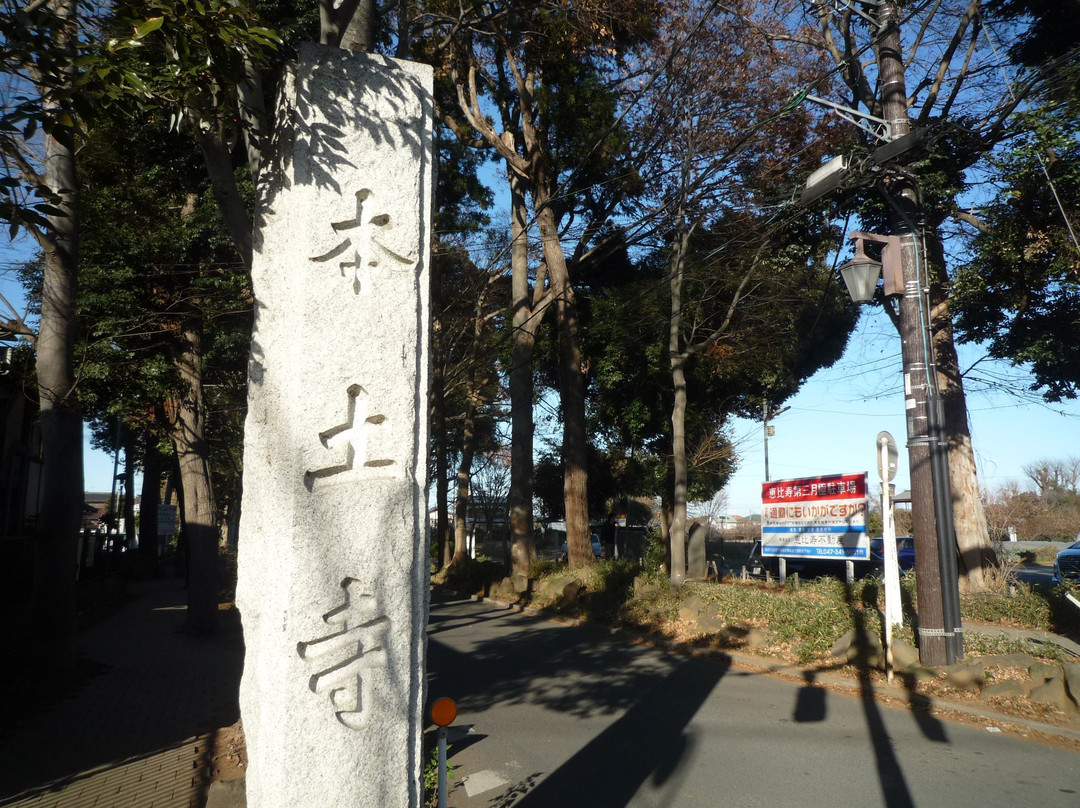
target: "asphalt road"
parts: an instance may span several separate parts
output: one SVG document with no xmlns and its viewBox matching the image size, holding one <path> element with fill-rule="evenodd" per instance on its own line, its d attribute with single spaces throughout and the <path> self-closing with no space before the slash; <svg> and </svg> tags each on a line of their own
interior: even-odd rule
<svg viewBox="0 0 1080 808">
<path fill-rule="evenodd" d="M 1080 753 L 982 728 L 943 722 L 923 712 L 882 707 L 872 699 L 829 692 L 807 681 L 802 687 L 767 675 L 742 671 L 722 661 L 691 658 L 654 649 L 592 629 L 566 626 L 480 602 L 450 599 L 434 594 L 429 627 L 429 697 L 449 696 L 457 700 L 460 712 L 450 734 L 452 775 L 449 807 L 614 808 L 625 806 L 796 806 L 806 808 L 856 806 L 978 808 L 1023 805 L 1075 807 L 1080 804 Z"/>
<path fill-rule="evenodd" d="M 1032 584 L 1050 584 L 1053 574 L 1053 565 L 1028 564 L 1016 567 L 1013 573 L 1014 577 L 1025 583 Z"/>
</svg>

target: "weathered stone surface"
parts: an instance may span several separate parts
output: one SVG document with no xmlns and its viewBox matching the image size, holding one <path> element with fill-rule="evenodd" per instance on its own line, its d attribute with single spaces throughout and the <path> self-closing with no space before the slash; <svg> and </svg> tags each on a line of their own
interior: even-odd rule
<svg viewBox="0 0 1080 808">
<path fill-rule="evenodd" d="M 660 587 L 648 581 L 640 576 L 634 578 L 634 591 L 635 597 L 651 597 L 660 594 L 661 590 Z"/>
<path fill-rule="evenodd" d="M 995 682 L 984 686 L 981 691 L 981 695 L 986 699 L 1001 698 L 1018 698 L 1027 696 L 1031 685 L 1014 679 L 1008 679 L 999 682 Z"/>
<path fill-rule="evenodd" d="M 694 595 L 690 595 L 681 602 L 679 606 L 679 620 L 686 622 L 695 622 L 701 613 L 704 604 L 700 596 Z"/>
<path fill-rule="evenodd" d="M 985 679 L 985 671 L 982 662 L 963 663 L 947 667 L 943 669 L 946 675 L 946 683 L 951 686 L 960 689 L 970 690 L 979 688 Z"/>
<path fill-rule="evenodd" d="M 904 670 L 919 663 L 919 654 L 917 649 L 909 643 L 901 639 L 893 639 L 892 645 L 893 655 L 893 665 L 896 670 Z"/>
<path fill-rule="evenodd" d="M 272 155 L 261 176 L 254 263 L 255 323 L 251 348 L 237 603 L 242 613 L 247 654 L 240 696 L 250 762 L 246 783 L 250 807 L 419 806 L 427 584 L 426 491 L 430 212 L 432 205 L 432 75 L 429 67 L 315 45 L 301 45 L 298 62 L 283 80 Z"/>
<path fill-rule="evenodd" d="M 687 577 L 691 579 L 703 580 L 707 577 L 708 571 L 706 555 L 706 528 L 699 522 L 694 522 L 689 528 L 687 558 Z"/>
<path fill-rule="evenodd" d="M 709 633 L 720 633 L 726 628 L 724 619 L 713 611 L 707 610 L 698 616 L 697 623 L 702 631 Z"/>
<path fill-rule="evenodd" d="M 1028 697 L 1033 701 L 1058 708 L 1067 713 L 1075 713 L 1077 708 L 1068 695 L 1063 678 L 1051 678 L 1032 688 Z"/>
<path fill-rule="evenodd" d="M 537 588 L 538 596 L 559 600 L 565 605 L 570 605 L 576 602 L 584 586 L 582 582 L 571 573 L 561 574 L 543 580 Z"/>
<path fill-rule="evenodd" d="M 572 579 L 562 587 L 560 597 L 563 604 L 568 606 L 576 604 L 580 598 L 584 589 L 584 584 L 580 580 Z"/>
<path fill-rule="evenodd" d="M 1067 689 L 1071 699 L 1080 708 L 1080 664 L 1067 662 L 1062 664 L 1063 671 Z"/>
<path fill-rule="evenodd" d="M 211 783 L 207 796 L 206 808 L 246 808 L 246 795 L 244 778 L 235 780 L 217 781 Z"/>
<path fill-rule="evenodd" d="M 1028 672 L 1031 679 L 1035 682 L 1043 682 L 1052 679 L 1064 679 L 1064 674 L 1063 669 L 1058 665 L 1039 661 L 1035 661 L 1028 666 Z"/>
<path fill-rule="evenodd" d="M 1013 667 L 1027 669 L 1036 662 L 1035 658 L 1028 654 L 1024 653 L 1014 653 L 1010 654 L 995 655 L 983 657 L 984 664 L 991 664 L 1003 667 Z"/>
</svg>

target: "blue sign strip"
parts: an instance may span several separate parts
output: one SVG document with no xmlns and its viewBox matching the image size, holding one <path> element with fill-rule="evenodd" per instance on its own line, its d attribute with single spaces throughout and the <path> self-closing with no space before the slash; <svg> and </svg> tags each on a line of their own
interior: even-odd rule
<svg viewBox="0 0 1080 808">
<path fill-rule="evenodd" d="M 828 526 L 818 525 L 779 525 L 777 526 L 764 526 L 761 531 L 766 534 L 786 534 L 790 535 L 807 534 L 833 534 L 866 533 L 866 525 L 832 525 Z"/>
<path fill-rule="evenodd" d="M 869 558 L 868 548 L 850 548 L 830 546 L 808 547 L 785 545 L 762 545 L 762 556 L 774 556 L 813 558 L 826 558 L 846 560 L 865 560 Z"/>
</svg>

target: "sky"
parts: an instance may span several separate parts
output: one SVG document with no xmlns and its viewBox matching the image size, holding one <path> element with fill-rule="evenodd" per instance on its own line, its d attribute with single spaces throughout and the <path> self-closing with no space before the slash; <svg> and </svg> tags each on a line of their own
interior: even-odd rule
<svg viewBox="0 0 1080 808">
<path fill-rule="evenodd" d="M 889 431 L 899 450 L 898 469 L 894 483 L 898 492 L 909 488 L 906 445 L 907 441 L 899 336 L 885 314 L 878 308 L 863 307 L 862 316 L 842 358 L 832 367 L 818 372 L 785 405 L 791 408 L 774 419 L 775 434 L 768 442 L 770 480 L 778 480 L 838 473 L 869 472 L 871 492 L 880 492 L 876 450 L 878 432 Z M 973 346 L 958 346 L 962 368 L 974 366 L 965 382 L 970 426 L 980 485 L 984 493 L 1011 484 L 1034 490 L 1022 467 L 1040 460 L 1080 457 L 1080 402 L 1049 405 L 1026 389 L 1031 382 L 1022 369 L 1013 369 L 1005 363 L 985 361 L 983 353 Z M 764 442 L 762 423 L 739 419 L 731 431 L 740 459 L 739 468 L 722 495 L 718 513 L 743 516 L 760 512 L 761 484 L 765 479 Z M 992 390 L 986 383 L 991 379 L 999 386 Z"/>
</svg>

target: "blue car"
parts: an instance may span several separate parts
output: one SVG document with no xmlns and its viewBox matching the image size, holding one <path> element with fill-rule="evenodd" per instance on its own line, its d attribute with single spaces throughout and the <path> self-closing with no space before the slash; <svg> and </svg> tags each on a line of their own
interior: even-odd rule
<svg viewBox="0 0 1080 808">
<path fill-rule="evenodd" d="M 599 537 L 595 532 L 591 535 L 593 552 L 596 558 L 601 558 L 602 554 L 602 546 Z M 560 556 L 559 560 L 566 560 L 568 557 L 568 543 L 564 541 L 560 548 Z"/>
<path fill-rule="evenodd" d="M 914 538 L 909 536 L 903 537 L 896 537 L 896 543 L 898 563 L 900 571 L 906 571 L 915 568 L 915 551 Z M 883 539 L 872 539 L 870 543 L 871 559 L 875 564 L 884 564 L 883 547 Z"/>
</svg>

